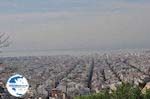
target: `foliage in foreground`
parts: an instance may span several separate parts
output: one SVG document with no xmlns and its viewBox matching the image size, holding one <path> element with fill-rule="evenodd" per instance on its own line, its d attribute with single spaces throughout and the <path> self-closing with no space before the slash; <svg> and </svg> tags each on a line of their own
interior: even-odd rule
<svg viewBox="0 0 150 99">
<path fill-rule="evenodd" d="M 106 89 L 106 90 L 100 92 L 100 93 L 88 95 L 82 96 L 78 96 L 73 99 L 150 99 L 150 90 L 147 90 L 145 94 L 142 94 L 140 88 L 138 87 L 136 87 L 130 84 L 126 84 L 124 83 L 118 87 L 116 91 L 112 91 L 112 93 L 109 93 L 109 90 Z"/>
</svg>

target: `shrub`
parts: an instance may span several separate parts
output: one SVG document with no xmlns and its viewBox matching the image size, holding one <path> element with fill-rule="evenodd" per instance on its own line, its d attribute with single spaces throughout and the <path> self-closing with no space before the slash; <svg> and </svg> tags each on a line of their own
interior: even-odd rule
<svg viewBox="0 0 150 99">
<path fill-rule="evenodd" d="M 106 90 L 100 92 L 100 93 L 88 95 L 82 96 L 78 96 L 73 99 L 150 99 L 150 90 L 146 90 L 146 94 L 142 94 L 140 88 L 138 86 L 136 87 L 131 84 L 127 83 L 122 83 L 122 85 L 118 86 L 116 91 L 112 91 L 112 93 L 109 93 L 109 90 L 106 89 Z"/>
</svg>

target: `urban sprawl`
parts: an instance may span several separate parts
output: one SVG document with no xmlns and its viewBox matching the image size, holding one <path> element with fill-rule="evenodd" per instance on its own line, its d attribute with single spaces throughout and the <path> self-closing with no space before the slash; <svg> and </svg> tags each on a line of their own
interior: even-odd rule
<svg viewBox="0 0 150 99">
<path fill-rule="evenodd" d="M 87 95 L 91 93 L 97 93 L 102 90 L 108 88 L 112 89 L 123 82 L 127 82 L 132 83 L 137 86 L 145 81 L 145 79 L 150 81 L 150 50 L 144 50 L 140 51 L 114 51 L 100 54 L 96 53 L 84 55 L 69 55 L 37 56 L 3 57 L 0 58 L 0 97 L 3 99 L 17 99 L 10 95 L 5 87 L 6 81 L 7 83 L 8 78 L 14 74 L 20 74 L 24 76 L 28 81 L 30 85 L 28 92 L 21 98 L 26 99 L 71 99 L 76 96 L 83 95 Z"/>
</svg>

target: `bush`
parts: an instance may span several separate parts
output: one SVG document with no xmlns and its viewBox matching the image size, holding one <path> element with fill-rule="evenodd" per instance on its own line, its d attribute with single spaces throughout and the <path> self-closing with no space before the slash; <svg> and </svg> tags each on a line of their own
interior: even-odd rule
<svg viewBox="0 0 150 99">
<path fill-rule="evenodd" d="M 123 84 L 119 86 L 116 91 L 112 91 L 112 93 L 109 93 L 109 90 L 105 90 L 100 92 L 101 93 L 95 94 L 94 94 L 83 96 L 78 96 L 73 99 L 150 99 L 150 90 L 148 90 L 147 89 L 146 94 L 142 94 L 140 88 L 138 87 L 136 87 L 128 83 L 121 83 Z"/>
</svg>

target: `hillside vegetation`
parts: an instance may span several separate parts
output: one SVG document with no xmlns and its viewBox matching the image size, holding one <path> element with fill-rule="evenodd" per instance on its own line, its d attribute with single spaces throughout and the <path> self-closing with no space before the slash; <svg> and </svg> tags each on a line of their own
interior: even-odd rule
<svg viewBox="0 0 150 99">
<path fill-rule="evenodd" d="M 99 93 L 88 95 L 78 96 L 73 99 L 150 99 L 150 92 L 149 88 L 147 91 L 146 89 L 146 93 L 142 93 L 141 90 L 141 88 L 137 86 L 136 87 L 131 84 L 127 83 L 125 84 L 124 82 L 122 85 L 118 86 L 116 91 L 112 91 L 111 89 L 111 94 L 109 89 L 105 89 L 105 90 L 99 92 Z"/>
</svg>

